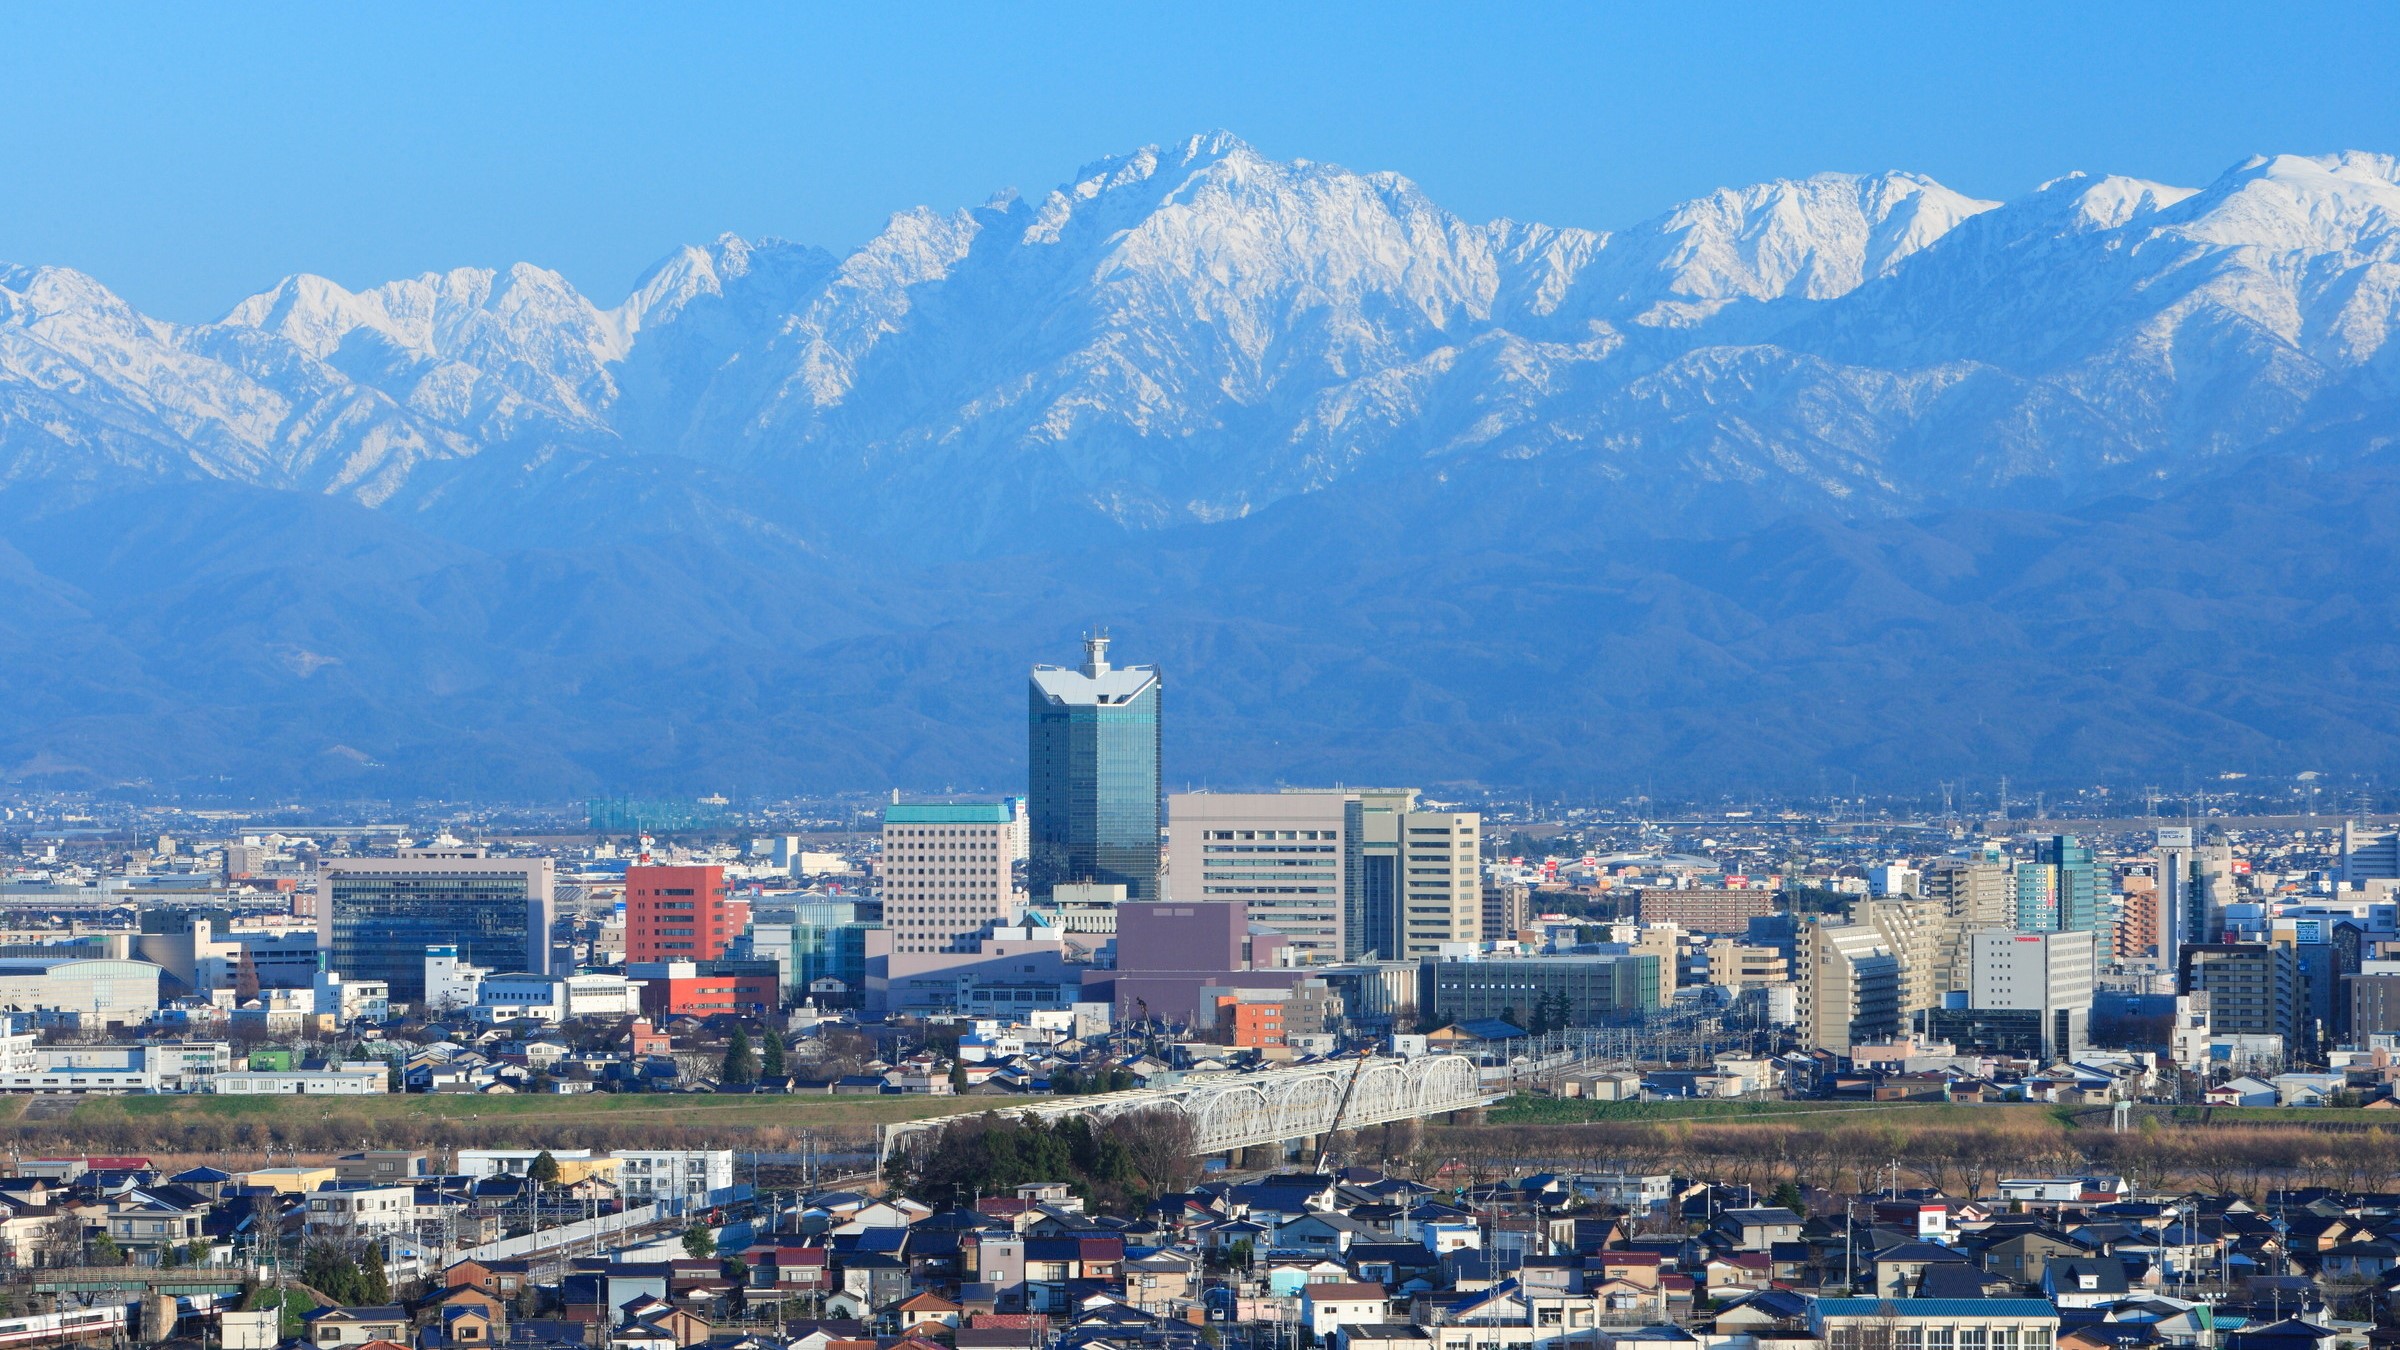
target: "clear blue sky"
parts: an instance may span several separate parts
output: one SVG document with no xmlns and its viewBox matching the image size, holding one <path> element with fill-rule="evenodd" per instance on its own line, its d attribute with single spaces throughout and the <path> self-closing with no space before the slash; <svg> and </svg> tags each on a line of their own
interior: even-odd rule
<svg viewBox="0 0 2400 1350">
<path fill-rule="evenodd" d="M 1560 5 L 861 5 L 846 7 L 525 5 L 11 6 L 0 67 L 0 260 L 78 266 L 163 317 L 200 320 L 297 269 L 357 286 L 433 268 L 530 260 L 554 267 L 606 304 L 672 246 L 729 231 L 853 247 L 896 208 L 974 204 L 1005 185 L 1036 193 L 1104 154 L 1223 126 L 1272 154 L 1404 172 L 1460 214 L 1615 227 L 1717 186 L 1825 170 L 1916 169 L 1979 196 L 2010 196 L 2071 168 L 2199 184 L 2253 151 L 2400 150 L 2400 5 Z"/>
</svg>

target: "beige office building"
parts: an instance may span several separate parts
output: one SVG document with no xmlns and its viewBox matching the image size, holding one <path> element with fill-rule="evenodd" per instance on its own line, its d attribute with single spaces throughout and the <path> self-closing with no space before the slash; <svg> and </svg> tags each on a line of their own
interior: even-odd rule
<svg viewBox="0 0 2400 1350">
<path fill-rule="evenodd" d="M 1486 939 L 1486 898 L 1481 882 L 1479 814 L 1420 810 L 1418 788 L 1288 789 L 1286 795 L 1342 801 L 1350 850 L 1346 858 L 1343 959 L 1416 959 L 1440 954 L 1443 944 L 1478 943 Z"/>
<path fill-rule="evenodd" d="M 1303 960 L 1329 962 L 1344 959 L 1345 909 L 1351 851 L 1348 828 L 1356 817 L 1357 795 L 1334 793 L 1195 793 L 1171 795 L 1168 804 L 1168 863 L 1164 897 L 1175 902 L 1231 902 L 1243 904 L 1251 922 L 1267 925 L 1288 938 L 1291 947 Z"/>
<path fill-rule="evenodd" d="M 1480 943 L 1483 913 L 1480 879 L 1480 818 L 1477 813 L 1412 811 L 1399 819 L 1403 847 L 1398 954 L 1404 960 L 1438 955 L 1444 943 Z"/>
<path fill-rule="evenodd" d="M 885 925 L 895 955 L 974 954 L 992 929 L 1014 926 L 1022 920 L 1027 901 L 1012 868 L 1014 819 L 1012 803 L 893 804 L 884 811 L 880 872 Z"/>
</svg>

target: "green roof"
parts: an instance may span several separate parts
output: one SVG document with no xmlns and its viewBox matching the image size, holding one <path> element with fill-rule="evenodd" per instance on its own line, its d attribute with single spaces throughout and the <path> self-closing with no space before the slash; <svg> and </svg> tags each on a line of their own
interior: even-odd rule
<svg viewBox="0 0 2400 1350">
<path fill-rule="evenodd" d="M 886 807 L 883 818 L 886 824 L 1008 824 L 1013 818 L 1010 804 L 1003 802 L 987 803 L 917 804 L 896 804 Z"/>
</svg>

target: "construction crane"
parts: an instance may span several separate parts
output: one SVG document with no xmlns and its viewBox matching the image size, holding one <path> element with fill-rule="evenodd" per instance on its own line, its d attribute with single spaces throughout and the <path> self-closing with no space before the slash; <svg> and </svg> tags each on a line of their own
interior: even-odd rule
<svg viewBox="0 0 2400 1350">
<path fill-rule="evenodd" d="M 1326 1133 L 1328 1141 L 1340 1130 L 1349 1104 L 1366 1067 L 1373 1058 L 1373 1049 L 1361 1049 L 1352 1073 L 1346 1081 Z M 1317 1171 L 1321 1175 L 1330 1174 L 1334 1160 L 1333 1154 L 1320 1149 Z"/>
</svg>

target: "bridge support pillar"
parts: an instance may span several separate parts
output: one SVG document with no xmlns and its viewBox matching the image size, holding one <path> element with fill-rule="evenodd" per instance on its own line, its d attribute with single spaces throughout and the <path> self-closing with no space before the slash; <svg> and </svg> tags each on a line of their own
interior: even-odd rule
<svg viewBox="0 0 2400 1350">
<path fill-rule="evenodd" d="M 1281 1143 L 1247 1145 L 1238 1152 L 1236 1165 L 1243 1170 L 1264 1170 L 1277 1167 L 1283 1160 Z"/>
<path fill-rule="evenodd" d="M 174 1334 L 177 1318 L 176 1300 L 171 1296 L 153 1293 L 142 1297 L 139 1302 L 138 1338 L 144 1344 L 154 1344 L 168 1339 Z"/>
</svg>

